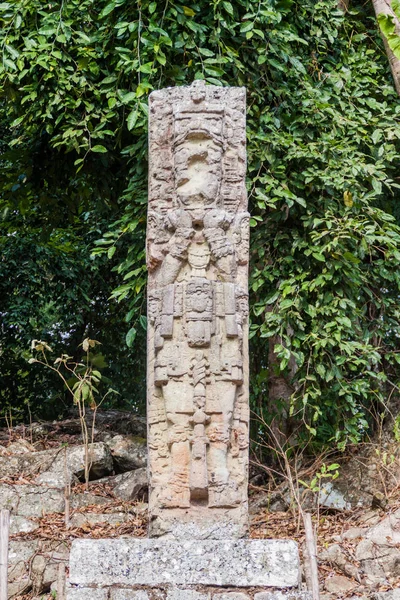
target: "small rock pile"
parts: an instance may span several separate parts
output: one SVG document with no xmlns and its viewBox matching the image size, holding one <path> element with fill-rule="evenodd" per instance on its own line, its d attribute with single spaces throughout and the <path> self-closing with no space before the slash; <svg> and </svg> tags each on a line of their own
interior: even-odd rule
<svg viewBox="0 0 400 600">
<path fill-rule="evenodd" d="M 319 557 L 320 563 L 333 568 L 332 574 L 326 578 L 324 585 L 325 591 L 320 600 L 331 600 L 345 595 L 355 600 L 360 598 L 378 600 L 400 600 L 400 509 L 397 509 L 382 519 L 381 515 L 375 511 L 368 511 L 360 518 L 360 526 L 347 529 L 342 535 L 336 536 L 336 541 L 320 552 Z M 356 592 L 361 595 L 353 596 L 349 595 Z"/>
<path fill-rule="evenodd" d="M 145 420 L 130 414 L 117 411 L 97 414 L 93 440 L 88 449 L 90 482 L 87 490 L 83 483 L 85 468 L 85 447 L 80 442 L 80 424 L 78 418 L 52 424 L 34 424 L 27 430 L 15 429 L 11 432 L 0 430 L 0 509 L 11 510 L 9 561 L 9 599 L 34 598 L 55 588 L 59 564 L 68 564 L 70 542 L 76 537 L 95 536 L 111 537 L 126 534 L 138 536 L 145 534 L 147 480 L 147 453 L 145 436 L 146 428 Z M 67 527 L 65 520 L 66 509 L 69 515 Z M 89 415 L 88 426 L 93 426 Z"/>
</svg>

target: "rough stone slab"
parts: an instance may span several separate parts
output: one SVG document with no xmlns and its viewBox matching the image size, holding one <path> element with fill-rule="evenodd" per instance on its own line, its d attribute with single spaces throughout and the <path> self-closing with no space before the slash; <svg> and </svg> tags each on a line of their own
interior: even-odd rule
<svg viewBox="0 0 400 600">
<path fill-rule="evenodd" d="M 107 600 L 108 596 L 108 590 L 106 589 L 75 588 L 77 589 L 67 589 L 67 600 Z M 135 597 L 131 596 L 133 598 Z"/>
<path fill-rule="evenodd" d="M 254 600 L 312 600 L 312 594 L 309 592 L 289 591 L 284 592 L 259 592 L 254 595 Z"/>
<path fill-rule="evenodd" d="M 218 594 L 214 594 L 213 596 L 213 600 L 250 600 L 250 597 L 246 594 L 239 592 L 240 593 L 234 592 L 227 592 L 229 593 Z"/>
<path fill-rule="evenodd" d="M 155 587 L 162 585 L 203 585 L 245 587 L 255 586 L 284 588 L 297 586 L 299 578 L 299 561 L 297 545 L 293 540 L 205 540 L 182 541 L 165 539 L 139 539 L 122 538 L 118 539 L 100 540 L 80 539 L 73 541 L 70 557 L 70 583 L 85 586 L 98 585 L 96 586 L 118 585 L 125 586 L 144 585 Z"/>
<path fill-rule="evenodd" d="M 110 595 L 111 600 L 149 600 L 149 596 L 145 590 L 134 590 L 136 591 L 125 589 L 115 589 L 111 591 L 111 597 Z"/>
<path fill-rule="evenodd" d="M 166 600 L 209 600 L 209 594 L 200 592 L 194 590 L 172 589 L 168 591 Z"/>
</svg>

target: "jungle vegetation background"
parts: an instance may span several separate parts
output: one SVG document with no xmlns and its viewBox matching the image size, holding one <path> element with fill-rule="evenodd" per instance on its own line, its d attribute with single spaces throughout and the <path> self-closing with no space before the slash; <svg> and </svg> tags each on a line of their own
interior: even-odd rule
<svg viewBox="0 0 400 600">
<path fill-rule="evenodd" d="M 347 12 L 338 9 L 337 0 L 201 0 L 193 3 L 186 0 L 15 0 L 0 3 L 0 169 L 0 418 L 56 418 L 70 410 L 71 402 L 58 375 L 29 362 L 31 339 L 45 340 L 53 350 L 50 360 L 64 353 L 79 360 L 84 337 L 102 342 L 90 356 L 103 381 L 98 397 L 111 386 L 119 393 L 109 395 L 104 406 L 145 411 L 146 301 L 145 237 L 147 182 L 147 98 L 151 90 L 205 79 L 208 84 L 246 86 L 248 97 L 248 187 L 252 230 L 250 280 L 251 328 L 251 408 L 285 436 L 295 429 L 297 442 L 343 447 L 361 440 L 396 395 L 400 381 L 400 204 L 400 108 L 371 1 L 353 0 Z"/>
</svg>

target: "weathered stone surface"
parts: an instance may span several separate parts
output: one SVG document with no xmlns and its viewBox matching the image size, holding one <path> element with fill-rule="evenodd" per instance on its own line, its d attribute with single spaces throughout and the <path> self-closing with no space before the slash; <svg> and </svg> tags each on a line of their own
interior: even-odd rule
<svg viewBox="0 0 400 600">
<path fill-rule="evenodd" d="M 8 456 L 0 456 L 0 472 L 3 478 L 18 475 L 38 475 L 36 482 L 40 484 L 57 485 L 63 487 L 65 483 L 65 459 L 67 463 L 67 470 L 69 477 L 76 476 L 82 480 L 84 469 L 84 447 L 79 445 L 74 447 L 16 454 Z M 111 453 L 108 447 L 102 443 L 96 443 L 90 446 L 92 465 L 90 475 L 92 479 L 97 479 L 113 472 L 113 465 Z"/>
<path fill-rule="evenodd" d="M 365 445 L 362 449 L 345 464 L 341 465 L 339 478 L 328 486 L 336 496 L 352 507 L 362 506 L 367 508 L 373 506 L 385 506 L 385 491 L 391 488 L 393 481 L 400 481 L 400 447 L 397 441 L 386 439 L 378 452 L 376 444 Z M 384 462 L 383 455 L 393 456 L 396 460 Z"/>
<path fill-rule="evenodd" d="M 11 477 L 17 475 L 34 475 L 49 469 L 60 451 L 58 450 L 47 450 L 47 451 L 6 456 L 0 456 L 0 472 L 3 477 Z"/>
<path fill-rule="evenodd" d="M 257 592 L 254 596 L 254 600 L 312 600 L 312 594 L 309 592 L 301 592 L 290 590 L 287 591 L 265 592 Z M 320 600 L 328 600 L 328 598 L 324 599 L 323 594 L 320 596 Z"/>
<path fill-rule="evenodd" d="M 64 487 L 66 482 L 66 476 L 69 482 L 75 477 L 83 481 L 85 468 L 85 450 L 84 446 L 74 446 L 58 452 L 53 461 L 50 468 L 40 474 L 36 479 L 37 484 L 47 484 L 56 487 Z M 113 462 L 111 453 L 109 447 L 103 443 L 100 442 L 89 445 L 89 460 L 90 466 L 89 479 L 95 480 L 113 473 Z"/>
<path fill-rule="evenodd" d="M 271 540 L 203 540 L 185 541 L 162 539 L 136 539 L 123 538 L 108 540 L 75 540 L 72 545 L 70 560 L 70 583 L 84 586 L 97 585 L 147 585 L 153 587 L 168 583 L 176 585 L 194 585 L 198 584 L 236 587 L 259 586 L 291 587 L 297 585 L 299 576 L 299 563 L 297 547 L 294 541 Z"/>
<path fill-rule="evenodd" d="M 140 498 L 147 497 L 148 487 L 148 480 L 147 469 L 143 468 L 118 475 L 114 477 L 110 478 L 109 482 L 113 489 L 113 491 L 116 497 L 126 501 L 131 501 Z"/>
<path fill-rule="evenodd" d="M 28 533 L 33 531 L 39 527 L 38 523 L 35 522 L 27 518 L 20 516 L 16 515 L 12 515 L 10 519 L 10 534 L 13 535 L 20 533 Z"/>
<path fill-rule="evenodd" d="M 9 548 L 9 567 L 8 574 L 10 586 L 9 596 L 21 594 L 27 589 L 32 588 L 33 594 L 39 594 L 44 590 L 50 588 L 51 583 L 57 579 L 58 566 L 61 560 L 67 562 L 69 553 L 69 550 L 66 543 L 50 540 L 11 540 Z"/>
<path fill-rule="evenodd" d="M 71 494 L 71 499 L 70 501 L 72 509 L 77 509 L 90 506 L 97 506 L 101 505 L 104 506 L 110 504 L 111 501 L 110 498 L 93 494 L 89 492 L 82 493 L 76 494 Z"/>
<path fill-rule="evenodd" d="M 319 553 L 319 560 L 323 561 L 327 561 L 335 566 L 341 570 L 344 574 L 357 579 L 358 575 L 358 568 L 353 564 L 349 560 L 339 544 L 333 544 L 326 549 Z"/>
<path fill-rule="evenodd" d="M 185 540 L 200 523 L 203 537 L 207 522 L 215 529 L 215 522 L 227 523 L 230 536 L 241 537 L 247 533 L 248 421 L 248 260 L 249 220 L 245 182 L 246 159 L 245 92 L 244 88 L 225 88 L 205 85 L 201 80 L 189 87 L 178 87 L 152 92 L 149 101 L 149 204 L 147 238 L 148 291 L 148 401 L 150 484 L 150 535 L 181 534 Z"/>
<path fill-rule="evenodd" d="M 133 590 L 115 589 L 111 590 L 110 600 L 150 600 L 148 593 L 144 590 Z"/>
<path fill-rule="evenodd" d="M 108 430 L 109 431 L 125 435 L 134 435 L 142 438 L 146 438 L 147 432 L 146 418 L 142 417 L 131 411 L 122 411 L 114 409 L 104 411 L 96 411 L 95 426 L 104 431 Z M 87 418 L 88 425 L 91 425 L 92 418 L 90 413 L 88 413 Z"/>
<path fill-rule="evenodd" d="M 400 589 L 393 589 L 395 590 L 391 590 L 384 592 L 380 592 L 373 594 L 372 599 L 373 600 L 400 600 Z"/>
<path fill-rule="evenodd" d="M 325 580 L 325 590 L 331 593 L 338 594 L 338 593 L 343 594 L 350 591 L 356 587 L 357 587 L 357 583 L 343 576 L 339 575 L 335 575 Z"/>
<path fill-rule="evenodd" d="M 209 600 L 210 594 L 206 592 L 201 592 L 193 590 L 175 589 L 170 589 L 167 593 L 166 600 Z"/>
<path fill-rule="evenodd" d="M 388 579 L 400 576 L 400 555 L 399 551 L 400 537 L 400 509 L 399 509 L 369 529 L 363 538 L 357 546 L 355 555 L 360 564 L 368 583 L 386 583 Z"/>
<path fill-rule="evenodd" d="M 108 600 L 108 590 L 104 589 L 76 588 L 78 589 L 68 588 L 66 594 L 67 600 Z"/>
<path fill-rule="evenodd" d="M 12 511 L 13 516 L 16 515 L 24 517 L 38 517 L 55 512 L 61 512 L 64 510 L 65 502 L 63 490 L 48 488 L 36 485 L 12 485 L 0 484 L 0 509 L 8 509 Z"/>
<path fill-rule="evenodd" d="M 222 593 L 214 594 L 212 600 L 250 600 L 250 599 L 249 595 L 241 592 L 224 592 L 226 593 Z"/>
<path fill-rule="evenodd" d="M 35 452 L 35 447 L 26 440 L 27 439 L 20 438 L 6 447 L 6 454 L 24 454 L 32 452 Z"/>
<path fill-rule="evenodd" d="M 72 527 L 83 528 L 89 528 L 99 524 L 106 524 L 114 526 L 128 522 L 132 518 L 131 515 L 124 513 L 108 513 L 103 514 L 99 513 L 78 513 L 73 515 L 70 522 Z"/>
<path fill-rule="evenodd" d="M 118 473 L 123 473 L 147 466 L 147 447 L 145 439 L 137 436 L 116 435 L 108 443 L 114 463 L 115 471 Z"/>
<path fill-rule="evenodd" d="M 341 539 L 346 540 L 352 540 L 360 538 L 362 538 L 365 533 L 366 533 L 367 529 L 362 527 L 352 527 L 346 531 L 341 535 Z"/>
</svg>

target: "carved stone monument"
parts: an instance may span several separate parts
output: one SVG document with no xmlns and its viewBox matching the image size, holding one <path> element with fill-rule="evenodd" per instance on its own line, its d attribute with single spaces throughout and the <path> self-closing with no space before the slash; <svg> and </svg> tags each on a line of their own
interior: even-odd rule
<svg viewBox="0 0 400 600">
<path fill-rule="evenodd" d="M 248 263 L 249 219 L 245 181 L 246 161 L 245 138 L 245 89 L 207 87 L 203 81 L 197 81 L 189 88 L 172 88 L 152 93 L 149 106 L 149 146 L 150 152 L 147 248 L 148 282 L 148 415 L 151 535 L 171 534 L 175 537 L 190 535 L 196 537 L 242 537 L 247 531 L 248 423 L 249 419 L 247 330 L 248 326 Z"/>
<path fill-rule="evenodd" d="M 308 594 L 299 591 L 299 560 L 297 546 L 292 540 L 244 540 L 248 531 L 247 491 L 249 434 L 248 369 L 248 272 L 249 218 L 245 185 L 246 156 L 245 143 L 245 89 L 208 86 L 198 80 L 190 87 L 169 88 L 151 93 L 149 105 L 149 202 L 147 240 L 148 288 L 148 368 L 147 372 L 150 524 L 148 539 L 75 540 L 71 548 L 69 600 L 309 600 Z"/>
</svg>

